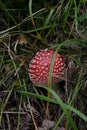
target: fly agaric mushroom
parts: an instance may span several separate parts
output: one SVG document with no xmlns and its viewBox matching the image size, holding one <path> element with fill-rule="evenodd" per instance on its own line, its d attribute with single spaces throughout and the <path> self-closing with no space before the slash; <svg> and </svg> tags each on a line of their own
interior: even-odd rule
<svg viewBox="0 0 87 130">
<path fill-rule="evenodd" d="M 50 66 L 52 61 L 53 56 L 55 52 L 53 49 L 47 49 L 43 50 L 40 50 L 40 51 L 36 53 L 35 57 L 30 61 L 29 68 L 28 73 L 29 71 L 29 76 L 32 82 L 37 85 L 48 85 L 48 81 L 49 77 Z M 59 80 L 64 78 L 65 66 L 65 61 L 63 57 L 59 54 L 57 54 L 55 59 L 54 61 L 54 65 L 52 75 L 52 84 L 56 84 Z"/>
</svg>

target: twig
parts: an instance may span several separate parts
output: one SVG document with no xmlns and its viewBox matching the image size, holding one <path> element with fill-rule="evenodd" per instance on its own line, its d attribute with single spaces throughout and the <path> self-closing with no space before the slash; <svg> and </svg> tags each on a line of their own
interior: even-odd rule
<svg viewBox="0 0 87 130">
<path fill-rule="evenodd" d="M 7 123 L 8 121 L 7 126 L 8 124 L 8 130 L 11 130 L 10 119 L 9 121 L 9 116 L 6 112 Z"/>
<path fill-rule="evenodd" d="M 17 76 L 18 80 L 19 78 L 18 70 L 15 63 L 13 59 L 13 56 L 11 55 L 10 46 L 10 40 L 11 40 L 9 36 L 9 40 L 7 48 L 8 46 L 8 52 L 10 57 L 12 61 L 16 72 L 15 72 Z M 15 75 L 15 74 L 14 73 L 14 75 Z"/>
</svg>

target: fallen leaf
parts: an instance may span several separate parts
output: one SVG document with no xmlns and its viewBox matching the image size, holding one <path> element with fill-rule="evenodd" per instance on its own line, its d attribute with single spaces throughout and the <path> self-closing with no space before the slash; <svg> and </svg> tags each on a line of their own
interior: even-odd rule
<svg viewBox="0 0 87 130">
<path fill-rule="evenodd" d="M 27 44 L 28 43 L 28 39 L 27 38 L 24 34 L 21 34 L 18 36 L 16 41 L 18 41 L 18 44 L 22 44 L 20 45 Z"/>
</svg>

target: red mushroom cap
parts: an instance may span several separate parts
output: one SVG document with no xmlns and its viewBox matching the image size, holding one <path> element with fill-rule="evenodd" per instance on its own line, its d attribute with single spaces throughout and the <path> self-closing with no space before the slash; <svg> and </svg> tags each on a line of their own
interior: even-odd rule
<svg viewBox="0 0 87 130">
<path fill-rule="evenodd" d="M 29 76 L 31 80 L 34 84 L 41 85 L 48 85 L 49 74 L 50 66 L 53 56 L 53 54 L 56 52 L 52 49 L 46 49 L 44 50 L 40 50 L 40 51 L 36 53 L 35 57 L 31 60 L 29 66 L 29 71 L 28 69 L 29 73 Z M 52 76 L 52 84 L 56 84 L 62 77 L 62 79 L 64 78 L 65 66 L 65 61 L 63 57 L 59 54 L 57 54 L 55 59 L 54 64 Z"/>
</svg>

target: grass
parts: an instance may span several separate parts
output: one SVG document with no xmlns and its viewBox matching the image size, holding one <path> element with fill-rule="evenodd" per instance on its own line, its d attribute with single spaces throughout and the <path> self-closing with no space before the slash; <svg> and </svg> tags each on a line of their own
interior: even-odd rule
<svg viewBox="0 0 87 130">
<path fill-rule="evenodd" d="M 14 129 L 21 130 L 26 128 L 27 129 L 37 130 L 43 126 L 40 125 L 46 117 L 45 113 L 46 111 L 46 102 L 49 102 L 49 106 L 48 109 L 49 113 L 48 120 L 54 121 L 55 125 L 51 129 L 55 130 L 58 128 L 64 127 L 67 130 L 73 129 L 75 130 L 79 130 L 87 129 L 87 114 L 86 110 L 87 106 L 86 99 L 87 101 L 87 49 L 86 51 L 87 45 L 87 39 L 86 34 L 87 36 L 86 23 L 87 16 L 86 9 L 86 1 L 81 1 L 83 0 L 78 1 L 74 0 L 64 1 L 65 0 L 56 2 L 52 0 L 49 3 L 45 0 L 41 1 L 39 0 L 38 4 L 33 0 L 26 0 L 26 2 L 23 0 L 17 3 L 15 2 L 0 1 L 0 8 L 1 12 L 0 17 L 0 50 L 0 129 L 9 130 Z M 28 66 L 30 61 L 37 51 L 46 48 L 51 48 L 56 50 L 51 64 L 49 75 L 49 82 L 48 86 L 35 86 L 30 80 L 28 74 Z M 57 84 L 56 88 L 51 87 L 52 77 L 52 73 L 55 57 L 57 52 L 62 54 L 66 61 L 66 73 L 65 80 Z M 47 91 L 50 96 L 47 97 Z"/>
</svg>

